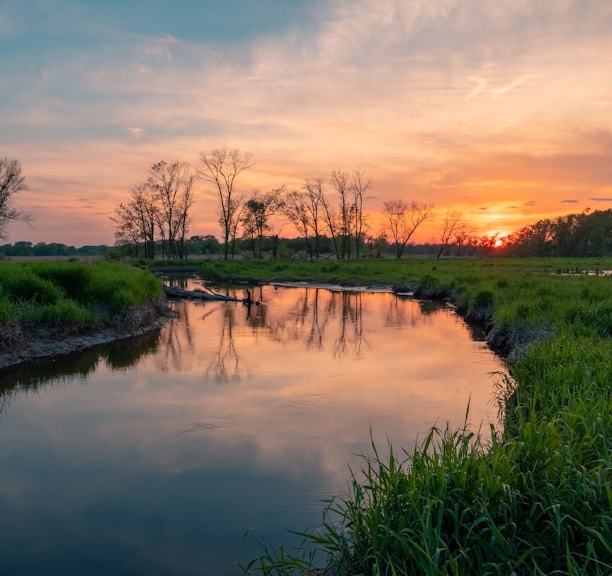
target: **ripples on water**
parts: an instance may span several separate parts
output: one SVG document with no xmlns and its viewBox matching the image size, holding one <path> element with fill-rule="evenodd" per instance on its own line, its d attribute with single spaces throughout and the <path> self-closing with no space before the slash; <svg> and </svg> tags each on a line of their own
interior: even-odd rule
<svg viewBox="0 0 612 576">
<path fill-rule="evenodd" d="M 215 302 L 175 302 L 178 317 L 156 333 L 41 366 L 3 381 L 0 421 L 0 524 L 3 537 L 0 547 L 0 574 L 211 574 L 238 573 L 231 563 L 248 561 L 260 552 L 256 539 L 246 533 L 290 546 L 295 540 L 284 530 L 316 527 L 321 520 L 322 500 L 347 488 L 348 466 L 359 469 L 360 455 L 371 451 L 370 433 L 378 446 L 409 447 L 433 425 L 461 427 L 469 401 L 472 426 L 496 420 L 492 374 L 504 368 L 482 342 L 474 341 L 464 323 L 451 311 L 387 293 L 342 292 L 323 289 L 268 286 L 254 289 L 254 297 L 264 302 L 257 306 Z"/>
</svg>

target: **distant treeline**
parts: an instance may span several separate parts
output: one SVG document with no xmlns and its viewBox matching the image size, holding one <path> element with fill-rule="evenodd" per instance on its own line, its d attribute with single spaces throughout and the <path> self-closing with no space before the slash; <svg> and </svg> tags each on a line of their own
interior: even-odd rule
<svg viewBox="0 0 612 576">
<path fill-rule="evenodd" d="M 35 244 L 25 241 L 19 241 L 12 244 L 8 244 L 0 245 L 0 256 L 8 257 L 47 256 L 107 256 L 114 248 L 105 245 L 87 246 L 83 246 L 78 248 L 60 243 L 48 243 L 40 242 Z"/>
<path fill-rule="evenodd" d="M 493 236 L 466 236 L 459 242 L 444 244 L 428 243 L 407 245 L 403 255 L 434 258 L 442 253 L 446 256 L 463 257 L 591 257 L 612 256 L 612 209 L 602 211 L 589 211 L 536 222 L 504 238 Z M 29 256 L 104 256 L 112 258 L 140 258 L 146 255 L 143 246 L 139 243 L 112 246 L 102 245 L 75 247 L 57 243 L 36 243 L 21 241 L 0 246 L 0 256 L 8 257 Z M 312 258 L 311 242 L 303 238 L 283 238 L 276 235 L 262 237 L 262 245 L 255 250 L 252 240 L 235 238 L 231 253 L 241 257 L 254 258 L 260 255 L 265 259 Z M 218 257 L 224 254 L 224 245 L 213 235 L 197 235 L 185 240 L 185 255 L 193 257 Z M 377 237 L 364 236 L 361 256 L 373 258 L 393 258 L 396 254 L 394 246 L 383 234 Z M 321 234 L 318 240 L 320 258 L 332 257 L 335 253 L 333 239 Z M 154 257 L 162 257 L 164 252 L 160 241 L 154 248 Z"/>
<path fill-rule="evenodd" d="M 587 210 L 581 213 L 569 214 L 552 220 L 544 219 L 525 227 L 506 238 L 500 251 L 500 255 L 507 256 L 542 257 L 552 256 L 565 257 L 584 257 L 607 256 L 612 255 L 612 208 L 602 211 L 593 211 Z"/>
</svg>

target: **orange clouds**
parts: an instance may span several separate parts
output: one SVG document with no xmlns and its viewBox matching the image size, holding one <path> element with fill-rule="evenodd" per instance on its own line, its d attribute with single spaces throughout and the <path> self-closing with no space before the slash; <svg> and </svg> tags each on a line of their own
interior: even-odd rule
<svg viewBox="0 0 612 576">
<path fill-rule="evenodd" d="M 131 33 L 129 20 L 121 34 L 110 29 L 99 50 L 52 45 L 40 71 L 19 50 L 0 66 L 0 79 L 11 73 L 17 85 L 30 85 L 26 99 L 9 91 L 0 106 L 0 143 L 8 155 L 19 158 L 33 190 L 19 199 L 24 208 L 35 202 L 38 214 L 35 231 L 13 227 L 10 236 L 71 243 L 90 241 L 69 231 L 73 215 L 43 201 L 46 191 L 75 205 L 74 197 L 95 196 L 100 205 L 82 218 L 99 219 L 97 242 L 112 242 L 112 230 L 102 218 L 159 159 L 197 162 L 198 153 L 213 146 L 232 146 L 252 153 L 257 165 L 238 182 L 243 193 L 280 186 L 299 186 L 305 178 L 326 177 L 334 170 L 363 169 L 373 181 L 372 199 L 366 209 L 377 213 L 384 200 L 400 197 L 433 203 L 442 212 L 452 206 L 472 215 L 484 231 L 496 218 L 504 229 L 513 229 L 551 215 L 610 205 L 612 140 L 612 78 L 601 55 L 612 52 L 612 13 L 603 3 L 587 0 L 487 3 L 468 1 L 337 0 L 316 6 L 316 18 L 248 37 L 249 41 L 221 42 L 168 28 L 156 36 Z M 213 196 L 202 189 L 192 232 L 218 234 Z M 54 220 L 66 222 L 66 237 L 48 237 L 45 224 L 52 211 Z M 56 175 L 65 181 L 45 191 L 42 184 Z"/>
</svg>

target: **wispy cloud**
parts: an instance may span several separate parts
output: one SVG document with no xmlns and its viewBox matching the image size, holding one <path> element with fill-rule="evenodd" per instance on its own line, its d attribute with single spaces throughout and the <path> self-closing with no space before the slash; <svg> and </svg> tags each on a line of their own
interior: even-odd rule
<svg viewBox="0 0 612 576">
<path fill-rule="evenodd" d="M 258 165 L 240 181 L 245 190 L 282 184 L 299 185 L 305 177 L 327 176 L 332 169 L 365 168 L 374 181 L 376 204 L 398 195 L 428 199 L 441 209 L 455 204 L 471 210 L 503 200 L 524 209 L 501 211 L 511 228 L 567 204 L 585 201 L 608 202 L 612 170 L 611 101 L 612 79 L 600 54 L 612 53 L 612 12 L 607 3 L 591 0 L 519 0 L 484 3 L 474 0 L 336 0 L 291 4 L 310 16 L 291 20 L 292 13 L 275 29 L 269 24 L 229 42 L 214 36 L 215 9 L 208 13 L 206 34 L 199 35 L 152 0 L 148 14 L 140 14 L 126 4 L 93 4 L 72 0 L 73 11 L 55 11 L 44 3 L 27 0 L 1 12 L 0 30 L 9 30 L 10 51 L 0 61 L 0 147 L 21 160 L 33 188 L 50 174 L 57 179 L 54 194 L 71 194 L 73 179 L 81 183 L 81 195 L 103 187 L 109 206 L 143 176 L 151 163 L 169 157 L 196 162 L 199 151 L 214 145 L 234 145 L 254 153 Z M 199 221 L 216 220 L 200 207 Z M 72 44 L 68 30 L 79 30 Z"/>
<path fill-rule="evenodd" d="M 469 80 L 477 84 L 466 96 L 466 100 L 470 100 L 474 98 L 482 92 L 488 85 L 488 81 L 484 78 L 479 77 L 475 76 L 468 76 Z"/>
<path fill-rule="evenodd" d="M 168 34 L 167 33 L 164 37 L 155 39 L 153 41 L 146 45 L 144 50 L 145 54 L 151 55 L 162 58 L 166 60 L 173 60 L 171 49 L 171 46 L 177 42 L 176 38 Z"/>
</svg>

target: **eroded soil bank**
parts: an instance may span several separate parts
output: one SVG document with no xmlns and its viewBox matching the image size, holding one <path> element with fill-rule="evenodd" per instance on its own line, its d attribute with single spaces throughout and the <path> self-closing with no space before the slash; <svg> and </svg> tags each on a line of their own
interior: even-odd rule
<svg viewBox="0 0 612 576">
<path fill-rule="evenodd" d="M 172 317 L 174 313 L 165 299 L 149 301 L 137 308 L 127 311 L 107 322 L 103 326 L 67 327 L 53 329 L 15 324 L 6 324 L 0 327 L 0 372 L 34 361 L 38 361 L 79 352 L 98 345 L 144 334 L 160 327 Z"/>
</svg>

